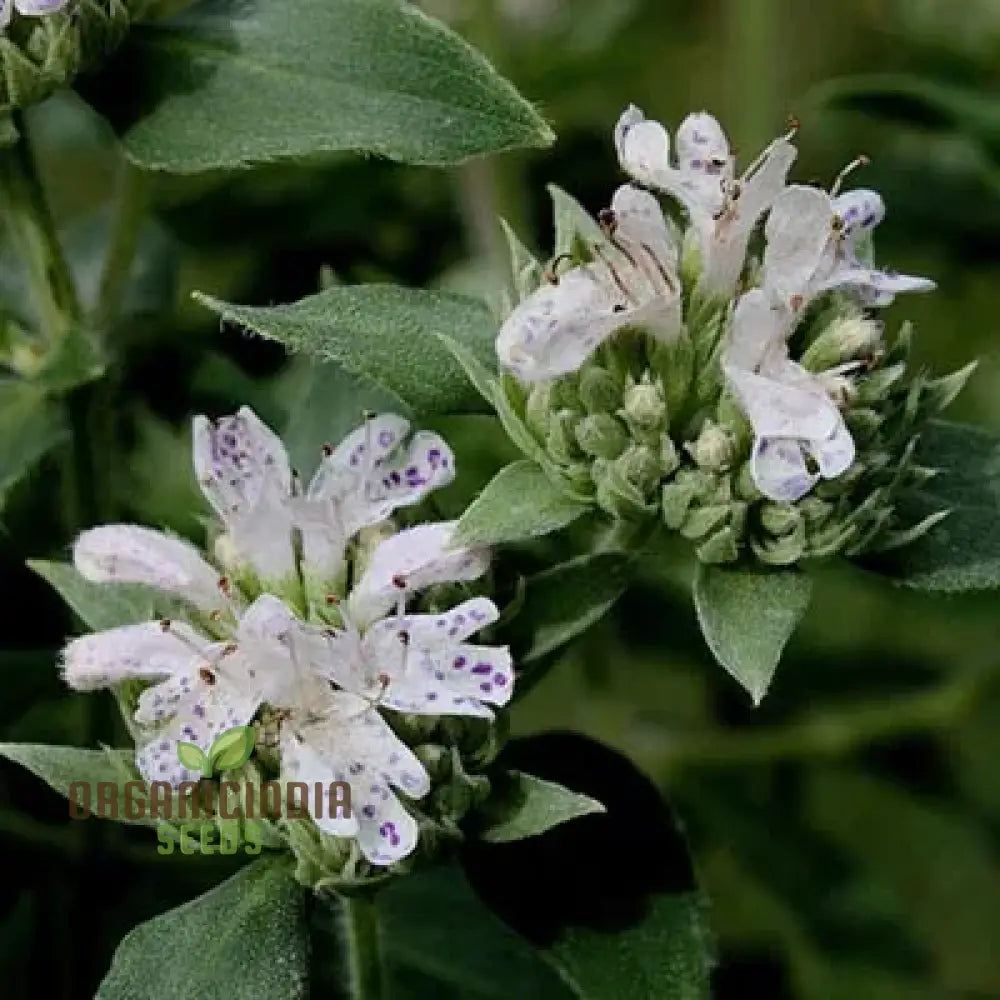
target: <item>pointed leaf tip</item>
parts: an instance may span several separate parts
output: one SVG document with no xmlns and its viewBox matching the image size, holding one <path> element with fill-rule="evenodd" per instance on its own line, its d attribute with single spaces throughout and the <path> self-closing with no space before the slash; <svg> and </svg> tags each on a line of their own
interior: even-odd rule
<svg viewBox="0 0 1000 1000">
<path fill-rule="evenodd" d="M 783 651 L 795 628 L 807 610 L 811 593 L 811 580 L 797 570 L 768 571 L 725 568 L 701 564 L 698 569 L 694 590 L 696 612 L 705 639 L 715 658 L 749 693 L 754 707 L 758 707 L 766 694 Z"/>
</svg>

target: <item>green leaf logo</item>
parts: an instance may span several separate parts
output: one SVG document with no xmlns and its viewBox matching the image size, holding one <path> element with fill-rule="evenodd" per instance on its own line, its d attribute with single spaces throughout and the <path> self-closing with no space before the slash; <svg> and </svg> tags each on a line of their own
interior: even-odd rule
<svg viewBox="0 0 1000 1000">
<path fill-rule="evenodd" d="M 255 743 L 255 735 L 252 726 L 240 726 L 226 731 L 218 736 L 211 746 L 208 756 L 210 768 L 215 771 L 225 771 L 237 769 L 247 762 L 253 751 Z"/>
<path fill-rule="evenodd" d="M 177 749 L 178 759 L 183 766 L 191 770 L 205 771 L 209 764 L 209 760 L 198 746 L 187 742 L 178 742 Z"/>
</svg>

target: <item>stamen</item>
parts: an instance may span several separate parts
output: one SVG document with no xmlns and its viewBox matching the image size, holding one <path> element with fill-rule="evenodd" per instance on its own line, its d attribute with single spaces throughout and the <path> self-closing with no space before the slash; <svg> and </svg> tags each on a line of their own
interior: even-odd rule
<svg viewBox="0 0 1000 1000">
<path fill-rule="evenodd" d="M 542 275 L 544 280 L 549 284 L 556 285 L 559 283 L 559 276 L 556 270 L 560 264 L 567 260 L 571 262 L 575 259 L 571 253 L 565 252 L 558 255 L 554 258 L 543 268 Z"/>
<path fill-rule="evenodd" d="M 860 168 L 868 166 L 871 161 L 867 155 L 862 154 L 852 161 L 842 169 L 835 179 L 830 191 L 830 197 L 833 198 L 838 195 L 844 182 L 850 174 Z"/>
<path fill-rule="evenodd" d="M 787 142 L 794 138 L 801 126 L 800 120 L 794 116 L 789 116 L 786 123 L 786 133 L 771 142 L 743 172 L 742 179 L 745 182 L 753 175 L 768 158 L 775 147 L 780 142 Z"/>
<path fill-rule="evenodd" d="M 596 256 L 606 267 L 614 283 L 622 294 L 635 305 L 640 304 L 635 296 L 628 289 L 615 269 L 613 264 L 605 256 L 601 247 L 595 244 L 592 248 Z"/>
</svg>

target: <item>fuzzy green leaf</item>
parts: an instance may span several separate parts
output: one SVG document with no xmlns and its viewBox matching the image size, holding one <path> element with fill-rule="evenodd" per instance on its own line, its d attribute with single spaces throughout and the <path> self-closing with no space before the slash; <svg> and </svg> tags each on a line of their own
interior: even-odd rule
<svg viewBox="0 0 1000 1000">
<path fill-rule="evenodd" d="M 949 513 L 918 539 L 893 551 L 865 558 L 862 565 L 901 584 L 921 590 L 956 592 L 1000 587 L 1000 438 L 985 430 L 937 420 L 924 430 L 914 456 L 919 465 L 939 470 L 923 487 L 901 499 L 896 512 L 904 525 L 911 525 L 944 511 Z"/>
<path fill-rule="evenodd" d="M 785 645 L 808 608 L 811 592 L 811 580 L 795 570 L 768 572 L 699 565 L 694 590 L 695 608 L 704 637 L 716 659 L 750 694 L 755 705 L 759 704 L 767 691 Z"/>
<path fill-rule="evenodd" d="M 512 771 L 493 782 L 493 793 L 488 803 L 487 823 L 479 833 L 481 839 L 496 843 L 514 841 L 541 834 L 558 825 L 589 814 L 606 812 L 604 805 L 589 796 L 577 793 L 560 784 L 516 771 Z"/>
<path fill-rule="evenodd" d="M 117 947 L 109 972 L 97 991 L 96 1000 L 160 1000 L 167 997 L 184 997 L 190 1000 L 215 1000 L 232 997 L 244 1000 L 302 1000 L 307 994 L 308 947 L 304 889 L 293 880 L 291 861 L 284 857 L 259 859 L 196 899 L 135 927 Z"/>
<path fill-rule="evenodd" d="M 483 401 L 437 335 L 444 334 L 462 344 L 485 365 L 493 364 L 495 324 L 485 304 L 470 297 L 438 292 L 413 290 L 387 285 L 334 287 L 294 303 L 267 308 L 232 305 L 199 293 L 196 298 L 224 319 L 317 359 L 336 362 L 351 373 L 366 378 L 396 399 L 402 408 L 418 413 L 483 412 Z"/>
<path fill-rule="evenodd" d="M 104 69 L 90 100 L 123 131 L 126 154 L 141 167 L 184 174 L 336 151 L 363 151 L 414 164 L 445 165 L 513 148 L 548 146 L 555 136 L 533 107 L 477 52 L 452 31 L 407 3 L 383 0 L 200 0 L 171 19 L 136 26 L 116 59 Z"/>
<path fill-rule="evenodd" d="M 106 748 L 97 750 L 68 746 L 20 743 L 0 743 L 0 755 L 19 764 L 41 779 L 58 793 L 69 798 L 71 785 L 76 782 L 88 782 L 93 798 L 98 782 L 116 786 L 117 817 L 119 822 L 151 824 L 151 819 L 129 819 L 126 815 L 124 786 L 127 782 L 140 780 L 133 764 L 131 751 Z M 132 796 L 133 802 L 145 801 L 145 792 Z"/>
<path fill-rule="evenodd" d="M 456 545 L 483 546 L 524 540 L 545 535 L 564 527 L 586 513 L 588 506 L 570 496 L 562 489 L 554 484 L 535 463 L 525 460 L 510 464 L 498 473 L 460 519 L 455 535 Z"/>
<path fill-rule="evenodd" d="M 86 580 L 72 565 L 42 560 L 28 561 L 28 566 L 42 577 L 55 589 L 74 612 L 90 629 L 97 631 L 140 622 L 174 616 L 179 609 L 179 603 L 162 592 L 148 586 L 137 584 L 111 583 L 97 584 Z"/>
<path fill-rule="evenodd" d="M 570 927 L 549 951 L 549 960 L 559 969 L 579 1000 L 619 1000 L 623 996 L 622 985 L 627 983 L 629 1000 L 708 1000 L 709 936 L 706 900 L 696 892 L 659 895 L 651 903 L 640 924 L 622 933 L 601 933 L 586 927 Z"/>
</svg>

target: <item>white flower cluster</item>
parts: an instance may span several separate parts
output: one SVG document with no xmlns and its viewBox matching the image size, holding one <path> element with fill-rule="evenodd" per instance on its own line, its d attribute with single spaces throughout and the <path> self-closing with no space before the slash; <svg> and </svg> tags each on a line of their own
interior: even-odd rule
<svg viewBox="0 0 1000 1000">
<path fill-rule="evenodd" d="M 144 583 L 181 599 L 197 610 L 190 621 L 147 621 L 71 640 L 63 657 L 63 678 L 76 690 L 93 690 L 135 680 L 147 682 L 136 708 L 138 768 L 145 779 L 174 785 L 199 778 L 178 760 L 177 742 L 190 742 L 205 751 L 222 731 L 249 723 L 266 704 L 280 720 L 280 780 L 351 784 L 352 815 L 339 818 L 332 803 L 312 813 L 319 828 L 330 835 L 355 838 L 370 863 L 386 866 L 412 852 L 418 840 L 418 824 L 395 791 L 417 801 L 430 791 L 430 775 L 386 721 L 385 710 L 432 716 L 452 715 L 488 718 L 511 697 L 515 675 L 508 649 L 468 643 L 472 635 L 497 619 L 493 601 L 476 597 L 440 614 L 409 614 L 405 606 L 411 594 L 434 584 L 477 579 L 488 569 L 488 552 L 449 547 L 453 522 L 421 524 L 383 537 L 366 555 L 358 552 L 359 531 L 384 524 L 395 508 L 414 504 L 454 477 L 454 454 L 437 435 L 420 431 L 407 442 L 408 423 L 396 415 L 373 416 L 326 455 L 309 488 L 298 489 L 282 442 L 247 408 L 214 422 L 199 416 L 194 422 L 194 462 L 203 490 L 226 528 L 216 546 L 223 572 L 186 541 L 137 525 L 109 525 L 83 532 L 74 545 L 74 565 L 89 581 Z"/>
<path fill-rule="evenodd" d="M 726 340 L 720 359 L 726 384 L 754 428 L 752 474 L 760 492 L 777 502 L 795 502 L 820 479 L 841 476 L 854 462 L 855 446 L 838 406 L 856 363 L 814 374 L 789 357 L 789 341 L 807 306 L 825 291 L 846 292 L 865 307 L 886 307 L 897 293 L 934 289 L 933 281 L 877 270 L 870 261 L 870 236 L 885 214 L 881 197 L 871 189 L 838 193 L 846 171 L 830 191 L 785 182 L 796 155 L 792 132 L 774 141 L 738 179 L 727 139 L 716 119 L 704 112 L 689 115 L 677 130 L 675 163 L 667 130 L 632 106 L 621 116 L 614 133 L 619 162 L 634 183 L 620 187 L 599 219 L 607 240 L 593 247 L 594 259 L 556 275 L 516 307 L 499 330 L 496 347 L 501 364 L 523 383 L 545 382 L 579 370 L 596 349 L 623 328 L 640 328 L 656 342 L 675 343 L 689 319 L 684 311 L 707 301 L 728 303 Z M 652 190 L 669 196 L 681 206 L 689 226 L 683 235 L 665 215 Z M 765 215 L 763 259 L 759 268 L 749 267 L 748 249 L 752 235 Z M 697 287 L 683 288 L 681 258 L 697 261 Z M 744 288 L 747 280 L 758 280 L 758 287 Z"/>
</svg>

